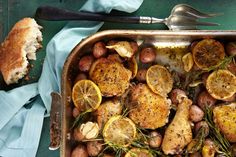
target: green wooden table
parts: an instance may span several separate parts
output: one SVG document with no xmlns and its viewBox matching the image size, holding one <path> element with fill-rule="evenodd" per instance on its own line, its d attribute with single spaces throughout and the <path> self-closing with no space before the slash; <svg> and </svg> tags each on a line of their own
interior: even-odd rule
<svg viewBox="0 0 236 157">
<path fill-rule="evenodd" d="M 173 6 L 177 4 L 184 3 L 189 4 L 198 9 L 207 12 L 211 12 L 224 13 L 224 15 L 217 17 L 209 19 L 202 21 L 216 22 L 222 25 L 215 27 L 201 27 L 200 29 L 236 30 L 236 10 L 235 8 L 236 4 L 236 0 L 207 0 L 203 1 L 191 0 L 145 0 L 139 10 L 129 15 L 135 15 L 152 16 L 156 17 L 163 18 L 168 16 Z M 36 8 L 41 5 L 51 5 L 65 8 L 69 9 L 76 10 L 82 6 L 86 0 L 40 0 L 0 0 L 0 41 L 2 41 L 9 31 L 15 22 L 24 17 L 28 16 L 33 17 L 35 12 Z M 47 44 L 52 37 L 64 26 L 66 22 L 50 22 L 46 21 L 38 20 L 39 24 L 44 27 L 43 31 L 43 35 L 44 39 L 43 44 L 44 48 L 37 54 L 38 60 L 31 63 L 35 65 L 30 72 L 30 80 L 28 81 L 23 80 L 18 84 L 13 86 L 7 87 L 0 87 L 6 89 L 10 89 L 19 86 L 37 81 L 40 75 L 42 69 L 42 65 L 45 55 L 45 49 Z M 59 154 L 59 150 L 53 151 L 48 150 L 49 140 L 49 118 L 45 118 L 40 142 L 39 147 L 37 154 L 37 157 L 46 157 L 44 156 L 56 157 L 60 156 Z M 146 25 L 142 24 L 138 25 L 134 24 L 117 24 L 105 23 L 101 30 L 114 29 L 168 29 L 163 25 L 158 24 L 150 25 Z M 112 14 L 116 15 L 120 14 L 127 15 L 126 13 L 121 13 L 113 10 Z"/>
</svg>

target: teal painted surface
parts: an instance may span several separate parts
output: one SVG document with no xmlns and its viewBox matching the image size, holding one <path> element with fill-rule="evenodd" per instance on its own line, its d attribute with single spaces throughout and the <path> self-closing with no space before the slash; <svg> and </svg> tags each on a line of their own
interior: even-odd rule
<svg viewBox="0 0 236 157">
<path fill-rule="evenodd" d="M 168 16 L 173 6 L 177 4 L 184 3 L 189 4 L 198 9 L 205 12 L 211 12 L 224 13 L 224 15 L 218 17 L 202 20 L 205 21 L 220 23 L 221 25 L 217 27 L 202 27 L 199 29 L 204 29 L 211 30 L 215 29 L 220 30 L 236 30 L 236 10 L 235 8 L 236 4 L 236 0 L 206 0 L 202 1 L 192 0 L 144 0 L 143 4 L 138 11 L 129 15 L 135 15 L 152 16 L 160 18 L 164 18 Z M 24 17 L 34 17 L 34 14 L 37 7 L 41 5 L 50 5 L 76 10 L 87 0 L 19 0 L 0 0 L 0 41 L 2 41 L 6 35 L 15 22 Z M 45 49 L 48 42 L 63 26 L 66 22 L 50 22 L 46 21 L 38 20 L 38 23 L 44 27 L 43 32 L 44 39 L 43 44 L 43 49 L 40 50 L 37 55 L 38 60 L 30 63 L 33 65 L 29 75 L 30 79 L 29 81 L 23 80 L 18 84 L 13 86 L 7 87 L 0 87 L 0 88 L 9 89 L 25 84 L 37 81 L 40 75 L 45 54 Z M 43 129 L 39 146 L 37 157 L 43 157 L 47 156 L 52 157 L 59 157 L 59 150 L 53 151 L 48 150 L 49 140 L 49 118 L 45 118 Z M 164 25 L 158 24 L 151 25 L 121 24 L 117 24 L 105 23 L 101 30 L 112 29 L 167 29 Z M 112 14 L 117 15 L 128 15 L 113 10 Z"/>
</svg>

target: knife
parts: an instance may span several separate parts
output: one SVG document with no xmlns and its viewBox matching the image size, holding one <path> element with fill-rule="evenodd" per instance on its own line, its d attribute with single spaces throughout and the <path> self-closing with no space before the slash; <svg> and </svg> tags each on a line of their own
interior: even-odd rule
<svg viewBox="0 0 236 157">
<path fill-rule="evenodd" d="M 60 147 L 61 135 L 61 95 L 59 93 L 53 92 L 51 94 L 52 99 L 50 115 L 50 141 L 49 150 L 56 150 Z"/>
</svg>

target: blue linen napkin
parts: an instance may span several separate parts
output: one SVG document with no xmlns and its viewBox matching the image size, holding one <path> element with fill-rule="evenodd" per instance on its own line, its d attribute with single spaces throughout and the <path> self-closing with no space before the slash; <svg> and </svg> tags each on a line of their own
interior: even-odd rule
<svg viewBox="0 0 236 157">
<path fill-rule="evenodd" d="M 46 55 L 41 76 L 38 82 L 20 87 L 7 92 L 3 91 L 0 91 L 0 116 L 1 114 L 0 123 L 0 156 L 7 157 L 33 157 L 36 155 L 43 123 L 44 116 L 48 116 L 50 112 L 51 98 L 50 93 L 54 91 L 60 92 L 61 73 L 65 61 L 70 52 L 76 44 L 80 42 L 84 38 L 96 32 L 104 24 L 101 22 L 76 21 L 68 23 L 61 31 L 54 36 L 48 44 L 46 50 Z M 108 0 L 88 0 L 80 10 L 95 12 L 104 12 L 108 13 L 113 9 L 128 12 L 133 12 L 139 8 L 143 1 L 144 0 Z"/>
</svg>

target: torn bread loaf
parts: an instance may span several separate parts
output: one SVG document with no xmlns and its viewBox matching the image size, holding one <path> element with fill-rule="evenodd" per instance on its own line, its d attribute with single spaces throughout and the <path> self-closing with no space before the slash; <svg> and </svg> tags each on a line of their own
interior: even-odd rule
<svg viewBox="0 0 236 157">
<path fill-rule="evenodd" d="M 0 69 L 4 79 L 7 85 L 8 84 L 17 83 L 19 79 L 23 78 L 27 73 L 28 71 L 28 60 L 26 59 L 32 60 L 36 60 L 36 50 L 42 47 L 41 43 L 42 41 L 42 34 L 40 30 L 42 27 L 36 23 L 36 21 L 32 18 L 24 18 L 16 23 L 0 47 Z"/>
</svg>

